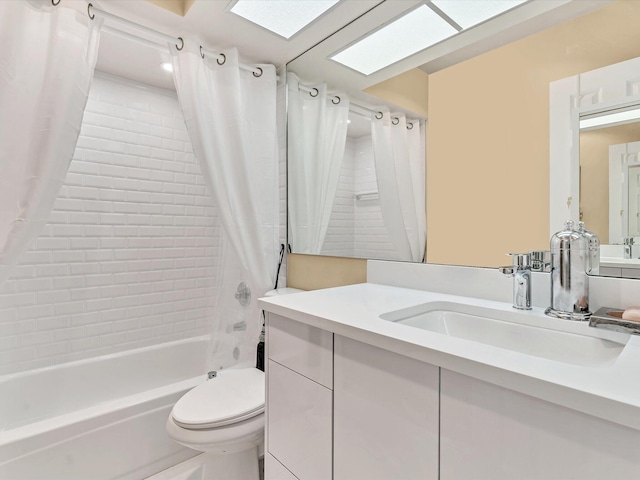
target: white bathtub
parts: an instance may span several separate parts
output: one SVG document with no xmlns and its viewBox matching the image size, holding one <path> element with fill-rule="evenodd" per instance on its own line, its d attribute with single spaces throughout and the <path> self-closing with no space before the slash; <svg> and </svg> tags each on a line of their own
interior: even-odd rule
<svg viewBox="0 0 640 480">
<path fill-rule="evenodd" d="M 0 480 L 87 480 L 110 479 L 140 480 L 200 453 L 183 447 L 167 438 L 164 425 L 173 405 L 185 392 L 204 381 L 208 337 L 197 337 L 12 375 L 0 377 Z"/>
</svg>

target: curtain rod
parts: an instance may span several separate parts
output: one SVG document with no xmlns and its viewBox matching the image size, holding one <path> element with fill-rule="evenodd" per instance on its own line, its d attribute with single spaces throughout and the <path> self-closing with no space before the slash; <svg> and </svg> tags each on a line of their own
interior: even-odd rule
<svg viewBox="0 0 640 480">
<path fill-rule="evenodd" d="M 112 14 L 93 6 L 90 2 L 87 6 L 87 14 L 92 21 L 97 17 L 112 22 L 117 25 L 123 25 L 163 40 L 174 44 L 178 52 L 184 48 L 184 39 L 181 37 L 175 37 L 161 32 Z M 136 40 L 143 44 L 150 46 L 154 46 L 154 42 L 145 39 L 133 34 L 112 27 L 106 30 L 130 39 Z M 200 45 L 200 54 L 204 59 L 206 57 L 215 58 L 219 65 L 223 65 L 226 61 L 226 55 L 222 53 L 217 53 L 206 50 Z M 260 77 L 264 70 L 258 66 L 253 66 L 239 63 L 239 68 L 252 73 L 256 77 Z"/>
<path fill-rule="evenodd" d="M 350 99 L 350 107 L 354 106 L 361 110 L 362 110 L 374 115 L 377 120 L 382 119 L 383 115 L 382 111 L 369 107 L 358 102 Z M 317 88 L 313 87 L 309 87 L 301 84 L 299 84 L 299 89 L 308 93 L 313 97 L 317 96 L 319 92 Z M 340 103 L 341 99 L 338 95 L 334 95 L 332 99 L 331 98 L 332 103 L 336 105 Z M 420 119 L 416 119 L 408 122 L 407 125 L 407 129 L 412 129 L 414 121 L 420 122 Z M 396 126 L 399 122 L 399 117 L 392 117 L 392 123 Z M 360 113 L 359 111 L 349 109 L 355 113 L 363 115 L 361 111 Z"/>
</svg>

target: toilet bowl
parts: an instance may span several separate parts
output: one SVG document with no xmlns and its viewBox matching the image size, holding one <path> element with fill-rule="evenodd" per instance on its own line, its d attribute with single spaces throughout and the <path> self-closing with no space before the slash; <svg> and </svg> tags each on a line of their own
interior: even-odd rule
<svg viewBox="0 0 640 480">
<path fill-rule="evenodd" d="M 187 447 L 203 452 L 203 480 L 259 480 L 258 457 L 258 449 L 264 441 L 264 427 L 265 381 L 263 372 L 255 368 L 238 368 L 221 371 L 213 378 L 196 387 L 183 396 L 174 406 L 165 426 L 170 438 Z"/>
</svg>

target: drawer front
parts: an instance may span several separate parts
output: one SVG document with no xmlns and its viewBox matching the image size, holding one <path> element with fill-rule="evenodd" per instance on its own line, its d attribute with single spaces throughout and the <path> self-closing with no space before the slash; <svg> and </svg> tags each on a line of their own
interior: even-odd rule
<svg viewBox="0 0 640 480">
<path fill-rule="evenodd" d="M 268 314 L 267 343 L 267 354 L 270 359 L 297 372 L 306 377 L 330 389 L 333 389 L 333 333 L 313 327 L 273 314 Z"/>
<path fill-rule="evenodd" d="M 304 480 L 327 480 L 332 478 L 332 391 L 319 384 L 276 363 L 269 359 L 267 380 L 268 396 L 267 420 L 268 452 L 298 478 Z"/>
</svg>

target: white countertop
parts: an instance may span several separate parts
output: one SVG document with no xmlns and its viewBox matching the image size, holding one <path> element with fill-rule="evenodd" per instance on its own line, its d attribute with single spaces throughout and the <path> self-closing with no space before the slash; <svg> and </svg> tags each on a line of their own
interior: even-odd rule
<svg viewBox="0 0 640 480">
<path fill-rule="evenodd" d="M 361 284 L 260 299 L 257 304 L 264 310 L 303 323 L 504 387 L 640 430 L 640 336 L 630 335 L 624 350 L 612 365 L 599 367 L 573 365 L 436 333 L 381 319 L 380 314 L 441 300 L 513 312 L 510 304 L 493 301 L 369 283 Z M 517 312 L 531 325 L 617 341 L 628 338 L 623 334 L 591 327 L 586 323 L 556 319 L 544 315 L 543 309 L 535 308 L 531 311 Z"/>
<path fill-rule="evenodd" d="M 640 259 L 627 259 L 619 257 L 608 257 L 600 256 L 600 266 L 606 267 L 629 268 L 640 268 Z"/>
</svg>

